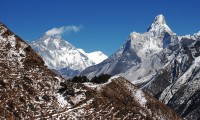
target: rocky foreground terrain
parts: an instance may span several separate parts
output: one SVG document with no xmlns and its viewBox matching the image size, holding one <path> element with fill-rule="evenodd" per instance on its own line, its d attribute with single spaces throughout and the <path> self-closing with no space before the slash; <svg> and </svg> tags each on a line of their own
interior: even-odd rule
<svg viewBox="0 0 200 120">
<path fill-rule="evenodd" d="M 0 88 L 0 119 L 6 119 L 10 120 L 17 119 L 85 119 L 118 119 L 155 120 L 182 120 L 179 116 L 169 108 L 162 103 L 145 93 L 123 78 L 119 77 L 111 78 L 108 82 L 103 84 L 85 83 L 77 83 L 65 81 L 63 78 L 55 74 L 45 67 L 43 61 L 33 50 L 30 46 L 19 37 L 14 34 L 4 25 L 0 23 Z"/>
</svg>

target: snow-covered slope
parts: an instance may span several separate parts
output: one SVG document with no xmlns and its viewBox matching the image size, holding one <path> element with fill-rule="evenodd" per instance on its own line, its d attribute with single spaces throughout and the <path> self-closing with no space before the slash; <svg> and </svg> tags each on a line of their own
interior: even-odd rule
<svg viewBox="0 0 200 120">
<path fill-rule="evenodd" d="M 88 54 L 89 53 L 83 53 L 72 45 L 63 39 L 62 39 L 60 35 L 50 35 L 46 34 L 38 40 L 32 44 L 33 49 L 42 57 L 45 62 L 45 65 L 49 67 L 48 68 L 56 70 L 62 75 L 66 77 L 71 77 L 79 74 L 80 72 L 81 71 L 87 67 L 91 66 L 96 64 L 96 62 L 101 62 L 101 60 L 103 60 L 107 57 L 102 53 L 100 52 Z M 98 58 L 96 57 L 100 58 L 99 61 L 92 61 L 95 60 L 90 58 L 94 58 Z"/>
<path fill-rule="evenodd" d="M 39 53 L 45 62 L 45 66 L 46 65 L 51 69 L 56 69 L 56 70 L 67 67 L 76 70 L 80 70 L 80 71 L 89 66 L 94 64 L 88 57 L 83 54 L 77 49 L 72 45 L 63 39 L 58 35 L 53 36 L 49 36 L 45 34 L 45 35 L 35 42 L 33 43 L 32 47 Z"/>
<path fill-rule="evenodd" d="M 107 56 L 103 53 L 101 51 L 97 51 L 89 53 L 87 53 L 83 50 L 82 49 L 78 49 L 79 51 L 85 55 L 96 64 L 97 64 L 103 61 L 109 57 Z"/>
<path fill-rule="evenodd" d="M 199 38 L 195 41 L 192 39 L 188 39 L 189 41 L 193 41 L 192 43 L 188 44 L 184 43 L 187 39 L 183 39 L 184 41 L 182 41 L 179 48 L 171 54 L 176 54 L 176 56 L 168 63 L 161 69 L 157 73 L 151 80 L 151 81 L 145 84 L 142 88 L 156 97 L 175 110 L 182 116 L 189 120 L 195 120 L 200 119 L 199 110 L 200 112 L 200 105 L 199 107 L 200 102 L 199 100 L 200 96 L 199 94 L 200 88 L 199 83 L 200 85 L 200 50 L 199 52 L 200 46 L 200 40 Z"/>
<path fill-rule="evenodd" d="M 91 77 L 102 74 L 109 74 L 113 75 L 120 74 L 120 75 L 125 77 L 130 80 L 134 81 L 143 81 L 151 76 L 162 66 L 164 61 L 154 60 L 155 58 L 156 60 L 155 55 L 160 52 L 169 45 L 175 44 L 179 41 L 176 38 L 175 33 L 173 33 L 166 23 L 165 19 L 163 15 L 158 15 L 145 33 L 139 33 L 133 32 L 129 35 L 128 39 L 122 47 L 115 53 L 110 57 L 101 63 L 97 65 L 86 68 L 81 74 L 84 75 L 88 75 L 86 76 Z M 144 80 L 139 80 L 142 78 Z"/>
</svg>

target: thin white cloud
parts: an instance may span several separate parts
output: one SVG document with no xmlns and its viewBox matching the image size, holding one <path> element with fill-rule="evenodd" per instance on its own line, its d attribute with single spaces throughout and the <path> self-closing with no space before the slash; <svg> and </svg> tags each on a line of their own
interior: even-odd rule
<svg viewBox="0 0 200 120">
<path fill-rule="evenodd" d="M 76 26 L 73 25 L 69 26 L 63 26 L 59 28 L 52 28 L 52 29 L 47 31 L 46 34 L 47 35 L 52 35 L 50 36 L 56 35 L 60 35 L 64 33 L 77 32 L 79 31 L 81 27 L 80 26 Z"/>
</svg>

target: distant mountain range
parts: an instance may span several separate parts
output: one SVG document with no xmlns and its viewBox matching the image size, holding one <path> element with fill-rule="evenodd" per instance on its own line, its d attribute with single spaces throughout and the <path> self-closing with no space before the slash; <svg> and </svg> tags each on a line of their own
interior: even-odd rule
<svg viewBox="0 0 200 120">
<path fill-rule="evenodd" d="M 79 49 L 75 47 L 71 44 L 65 40 L 59 35 L 52 35 L 44 34 L 44 36 L 39 39 L 31 44 L 32 48 L 40 55 L 45 62 L 45 65 L 49 67 L 48 68 L 56 70 L 56 71 L 64 77 L 69 78 L 67 77 L 72 77 L 77 75 L 83 70 L 87 67 L 97 64 L 101 62 L 108 57 L 100 51 L 98 51 L 90 53 L 86 53 L 81 49 Z"/>
<path fill-rule="evenodd" d="M 200 66 L 199 68 L 200 60 L 200 32 L 196 33 L 193 35 L 178 36 L 169 28 L 163 15 L 158 15 L 150 26 L 145 33 L 140 33 L 132 32 L 129 36 L 127 40 L 121 48 L 111 56 L 107 59 L 100 63 L 96 65 L 91 66 L 82 71 L 80 75 L 85 75 L 91 78 L 98 75 L 103 74 L 117 75 L 122 76 L 126 78 L 134 84 L 149 93 L 175 110 L 184 118 L 190 120 L 195 120 L 200 119 L 200 80 Z"/>
</svg>

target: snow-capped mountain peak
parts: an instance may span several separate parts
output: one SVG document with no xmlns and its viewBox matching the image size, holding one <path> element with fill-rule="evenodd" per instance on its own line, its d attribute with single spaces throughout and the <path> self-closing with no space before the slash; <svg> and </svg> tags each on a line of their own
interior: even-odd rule
<svg viewBox="0 0 200 120">
<path fill-rule="evenodd" d="M 98 52 L 90 53 L 86 53 L 82 50 L 83 51 L 79 50 L 71 44 L 65 40 L 59 35 L 50 35 L 45 33 L 40 39 L 34 42 L 33 42 L 32 46 L 35 51 L 42 57 L 45 62 L 45 65 L 49 67 L 48 68 L 57 70 L 59 73 L 65 77 L 72 77 L 79 74 L 79 72 L 80 72 L 87 67 L 91 66 L 103 61 L 103 60 L 107 58 L 107 56 Z"/>
<path fill-rule="evenodd" d="M 67 67 L 71 69 L 77 70 L 81 70 L 80 71 L 87 67 L 91 65 L 94 65 L 94 61 L 93 63 L 88 57 L 83 54 L 72 45 L 63 39 L 62 38 L 61 36 L 57 35 L 53 35 L 53 36 L 44 34 L 46 35 L 42 37 L 37 41 L 33 43 L 33 47 L 41 56 L 45 62 L 46 65 L 51 69 L 57 69 L 55 70 L 61 69 Z"/>
<path fill-rule="evenodd" d="M 196 37 L 200 37 L 200 31 L 196 33 L 193 35 Z"/>
<path fill-rule="evenodd" d="M 80 74 L 85 75 L 89 77 L 93 77 L 98 75 L 107 73 L 108 74 L 115 75 L 120 74 L 120 75 L 125 77 L 130 80 L 138 80 L 143 77 L 147 77 L 150 73 L 154 74 L 159 67 L 160 67 L 162 63 L 159 60 L 156 64 L 154 60 L 151 59 L 155 59 L 154 57 L 164 49 L 170 45 L 171 45 L 177 42 L 176 38 L 175 40 L 175 35 L 168 26 L 167 27 L 166 21 L 163 15 L 158 15 L 150 26 L 148 31 L 143 33 L 132 32 L 123 46 L 115 53 L 107 59 L 101 63 L 97 65 L 87 68 Z"/>
<path fill-rule="evenodd" d="M 149 32 L 153 32 L 159 34 L 163 32 L 167 32 L 172 35 L 176 33 L 173 33 L 172 31 L 167 24 L 165 18 L 161 13 L 160 15 L 156 16 L 155 19 L 151 25 L 147 30 Z"/>
<path fill-rule="evenodd" d="M 166 24 L 165 17 L 161 14 L 157 16 L 156 15 L 154 22 L 154 23 L 165 24 Z"/>
<path fill-rule="evenodd" d="M 145 58 L 159 52 L 164 48 L 169 45 L 169 44 L 174 42 L 171 38 L 171 36 L 175 35 L 175 33 L 173 33 L 166 23 L 165 17 L 161 14 L 161 15 L 156 16 L 154 21 L 153 22 L 150 27 L 149 27 L 147 32 L 143 33 L 132 32 L 129 37 L 129 38 L 131 41 L 131 48 L 136 52 L 139 57 L 144 58 Z"/>
<path fill-rule="evenodd" d="M 73 45 L 72 45 L 61 37 L 60 35 L 50 35 L 44 34 L 44 36 L 43 36 L 38 40 L 34 43 L 39 43 L 48 47 L 48 49 L 52 49 L 52 46 L 54 50 L 56 48 L 59 49 L 60 47 L 64 47 L 68 46 L 73 47 Z"/>
</svg>

